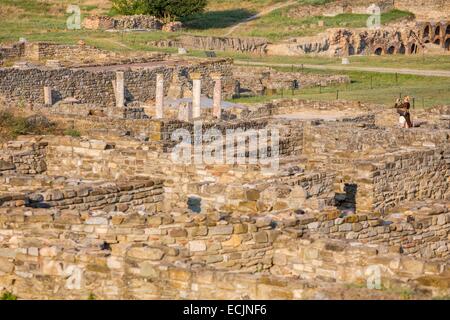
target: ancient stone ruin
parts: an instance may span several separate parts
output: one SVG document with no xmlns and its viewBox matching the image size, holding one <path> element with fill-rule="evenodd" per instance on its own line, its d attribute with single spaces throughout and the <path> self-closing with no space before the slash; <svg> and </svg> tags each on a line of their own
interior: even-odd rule
<svg viewBox="0 0 450 320">
<path fill-rule="evenodd" d="M 30 65 L 0 68 L 0 94 L 9 103 L 24 101 L 27 112 L 38 113 L 50 120 L 81 131 L 80 135 L 28 135 L 3 143 L 0 149 L 0 289 L 12 292 L 20 298 L 85 299 L 92 294 L 101 299 L 240 299 L 397 298 L 407 289 L 416 299 L 449 296 L 450 156 L 448 105 L 415 114 L 422 126 L 406 130 L 384 119 L 396 119 L 395 111 L 384 106 L 343 101 L 319 102 L 288 98 L 260 104 L 244 105 L 223 101 L 236 93 L 236 81 L 256 92 L 271 80 L 277 82 L 285 76 L 274 71 L 232 66 L 231 59 L 196 59 L 154 55 L 139 58 L 116 55 L 110 65 L 104 58 L 84 63 L 80 46 L 63 47 L 53 52 L 69 54 L 70 50 L 82 61 L 56 63 L 49 44 L 32 44 L 42 49 Z M 372 273 L 379 274 L 384 290 L 373 290 Z M 293 73 L 299 82 L 326 81 L 325 77 L 317 80 Z M 28 57 L 26 48 L 13 54 L 21 59 Z M 245 69 L 257 79 L 244 82 Z M 220 161 L 225 152 L 231 161 Z M 349 81 L 344 77 L 327 81 Z M 200 144 L 202 153 L 195 153 Z"/>
</svg>

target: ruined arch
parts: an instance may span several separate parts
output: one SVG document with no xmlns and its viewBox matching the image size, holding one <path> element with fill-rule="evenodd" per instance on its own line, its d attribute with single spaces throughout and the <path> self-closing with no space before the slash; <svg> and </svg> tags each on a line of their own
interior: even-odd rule
<svg viewBox="0 0 450 320">
<path fill-rule="evenodd" d="M 434 32 L 435 36 L 439 36 L 441 31 L 441 29 L 440 25 L 437 25 L 435 29 L 435 34 Z"/>
<path fill-rule="evenodd" d="M 417 53 L 418 47 L 416 43 L 411 43 L 409 47 L 409 54 L 413 54 Z"/>
<path fill-rule="evenodd" d="M 395 52 L 395 46 L 391 45 L 393 46 L 389 46 L 386 51 L 387 54 L 394 54 Z"/>
<path fill-rule="evenodd" d="M 355 54 L 355 50 L 353 46 L 354 45 L 349 45 L 348 48 L 348 55 L 353 55 Z"/>
<path fill-rule="evenodd" d="M 401 44 L 398 50 L 398 54 L 404 54 L 406 53 L 406 49 L 404 45 L 405 44 Z"/>
<path fill-rule="evenodd" d="M 450 24 L 448 24 L 446 28 L 446 33 L 445 31 L 446 35 L 450 35 Z"/>
<path fill-rule="evenodd" d="M 436 45 L 440 45 L 441 43 L 441 39 L 440 38 L 436 38 L 433 43 Z"/>
<path fill-rule="evenodd" d="M 446 50 L 450 51 L 450 37 L 448 38 L 447 38 L 444 44 Z"/>
<path fill-rule="evenodd" d="M 428 37 L 429 37 L 430 33 L 430 25 L 426 25 L 423 32 L 423 38 Z"/>
<path fill-rule="evenodd" d="M 383 49 L 381 47 L 377 47 L 374 51 L 374 54 L 377 55 L 382 55 L 383 53 Z"/>
</svg>

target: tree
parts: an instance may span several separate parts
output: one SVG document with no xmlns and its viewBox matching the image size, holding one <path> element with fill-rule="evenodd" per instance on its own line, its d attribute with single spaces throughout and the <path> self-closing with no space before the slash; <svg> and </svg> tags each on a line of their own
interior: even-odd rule
<svg viewBox="0 0 450 320">
<path fill-rule="evenodd" d="M 113 7 L 113 11 L 119 14 L 127 15 L 144 14 L 155 16 L 169 21 L 175 18 L 182 18 L 197 13 L 203 12 L 203 11 L 207 4 L 207 0 L 112 0 Z"/>
</svg>

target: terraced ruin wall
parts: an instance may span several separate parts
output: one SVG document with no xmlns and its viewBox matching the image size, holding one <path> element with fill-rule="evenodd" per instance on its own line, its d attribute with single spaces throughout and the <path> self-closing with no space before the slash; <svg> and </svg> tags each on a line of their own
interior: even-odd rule
<svg viewBox="0 0 450 320">
<path fill-rule="evenodd" d="M 284 242 L 276 242 L 274 250 L 272 273 L 276 275 L 287 275 L 298 276 L 304 279 L 313 279 L 366 285 L 371 274 L 378 273 L 382 279 L 380 285 L 386 288 L 395 287 L 398 278 L 404 276 L 423 284 L 440 278 L 436 275 L 449 274 L 449 266 L 446 262 L 440 261 L 435 262 L 412 258 L 388 251 L 388 248 L 380 246 L 366 246 L 338 241 L 305 239 L 301 240 L 297 239 Z"/>
<path fill-rule="evenodd" d="M 244 52 L 256 54 L 265 54 L 269 43 L 265 38 L 239 38 L 225 37 L 203 36 L 196 36 L 184 35 L 175 39 L 161 40 L 149 43 L 150 45 L 158 47 L 183 47 L 188 49 L 211 50 Z"/>
<path fill-rule="evenodd" d="M 450 149 L 430 149 L 426 150 L 405 151 L 386 155 L 383 160 L 367 163 L 356 164 L 358 174 L 355 182 L 358 188 L 358 193 L 356 201 L 356 205 L 362 210 L 374 210 L 378 212 L 383 212 L 388 209 L 397 205 L 401 202 L 416 199 L 448 199 L 450 195 L 450 184 L 449 180 L 450 174 Z"/>
<path fill-rule="evenodd" d="M 343 216 L 337 211 L 324 211 L 317 214 L 305 214 L 299 218 L 299 225 L 295 231 L 299 237 L 307 238 L 337 239 L 355 241 L 366 244 L 378 244 L 388 246 L 390 251 L 417 258 L 447 258 L 450 254 L 450 249 L 447 244 L 447 237 L 450 227 L 450 215 L 446 206 L 438 203 L 427 211 L 417 215 L 413 221 L 408 221 L 406 214 L 394 220 L 394 216 L 381 217 L 373 213 Z"/>
<path fill-rule="evenodd" d="M 51 211 L 43 209 L 27 209 L 21 210 L 0 209 L 0 238 L 10 246 L 0 249 L 0 288 L 10 291 L 22 298 L 44 298 L 85 299 L 93 293 L 97 298 L 122 299 L 178 299 L 210 297 L 210 290 L 214 288 L 215 298 L 252 298 L 293 299 L 313 297 L 320 289 L 319 284 L 311 285 L 300 279 L 313 279 L 323 281 L 322 286 L 327 287 L 332 282 L 365 285 L 372 267 L 379 267 L 384 288 L 395 288 L 403 283 L 401 279 L 430 286 L 435 295 L 448 293 L 448 287 L 444 284 L 432 287 L 436 280 L 450 271 L 444 262 L 427 262 L 393 253 L 382 247 L 353 246 L 345 243 L 327 240 L 309 240 L 295 239 L 295 232 L 290 234 L 286 231 L 296 228 L 295 220 L 274 221 L 266 218 L 232 220 L 228 217 L 197 215 L 169 215 L 163 214 L 144 216 L 136 214 L 78 212 L 73 210 Z M 269 269 L 272 274 L 283 275 L 284 279 L 262 272 Z"/>
<path fill-rule="evenodd" d="M 0 149 L 0 174 L 18 173 L 19 174 L 38 174 L 46 171 L 46 166 L 45 159 L 47 143 L 43 142 L 42 143 L 19 141 L 11 141 L 4 145 L 2 149 Z"/>
</svg>

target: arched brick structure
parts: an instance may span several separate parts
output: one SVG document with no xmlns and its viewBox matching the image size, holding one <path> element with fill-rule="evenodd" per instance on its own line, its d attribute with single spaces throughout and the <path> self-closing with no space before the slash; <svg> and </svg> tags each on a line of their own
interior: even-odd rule
<svg viewBox="0 0 450 320">
<path fill-rule="evenodd" d="M 423 39 L 430 37 L 431 31 L 431 25 L 429 24 L 425 24 L 425 26 L 423 28 L 423 36 L 422 34 Z"/>
<path fill-rule="evenodd" d="M 446 35 L 450 35 L 450 24 L 447 24 L 446 28 L 445 31 L 446 29 L 445 33 Z"/>
<path fill-rule="evenodd" d="M 445 49 L 449 51 L 450 51 L 450 36 L 448 36 L 445 41 L 444 44 Z"/>
<path fill-rule="evenodd" d="M 375 51 L 374 49 L 374 54 L 377 55 L 381 55 L 385 52 L 383 52 L 383 48 L 381 47 L 376 47 Z"/>
<path fill-rule="evenodd" d="M 418 51 L 418 45 L 414 42 L 409 44 L 408 45 L 408 54 L 416 54 Z"/>
<path fill-rule="evenodd" d="M 386 50 L 386 54 L 394 54 L 396 51 L 396 49 L 394 45 L 390 45 L 392 46 L 388 46 Z"/>
<path fill-rule="evenodd" d="M 404 44 L 400 44 L 400 45 L 397 52 L 399 54 L 405 54 L 406 52 L 406 48 Z"/>
<path fill-rule="evenodd" d="M 434 35 L 436 36 L 440 36 L 441 32 L 441 25 L 439 24 L 437 24 L 435 28 L 435 30 Z"/>
<path fill-rule="evenodd" d="M 438 37 L 435 38 L 433 43 L 436 45 L 441 45 L 441 39 Z"/>
<path fill-rule="evenodd" d="M 348 55 L 353 55 L 355 54 L 355 50 L 353 45 L 349 45 L 348 48 Z"/>
</svg>

